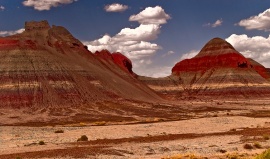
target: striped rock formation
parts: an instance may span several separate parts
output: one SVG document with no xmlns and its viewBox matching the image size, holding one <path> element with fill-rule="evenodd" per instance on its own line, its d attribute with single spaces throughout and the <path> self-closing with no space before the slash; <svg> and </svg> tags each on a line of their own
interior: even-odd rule
<svg viewBox="0 0 270 159">
<path fill-rule="evenodd" d="M 196 56 L 190 59 L 186 59 L 177 63 L 172 69 L 172 75 L 168 77 L 156 79 L 150 78 L 141 78 L 141 80 L 145 82 L 153 89 L 163 94 L 169 98 L 182 98 L 186 96 L 193 97 L 191 96 L 210 97 L 230 97 L 228 98 L 255 97 L 261 96 L 264 97 L 269 97 L 270 93 L 270 84 L 267 80 L 268 76 L 266 73 L 264 68 L 246 58 L 233 48 L 234 47 L 224 40 L 219 38 L 214 38 L 208 42 Z"/>
<path fill-rule="evenodd" d="M 112 62 L 109 66 L 90 52 L 87 49 L 81 42 L 72 36 L 68 30 L 60 26 L 50 26 L 47 21 L 39 22 L 25 22 L 25 30 L 23 33 L 7 37 L 0 37 L 0 108 L 11 107 L 21 108 L 30 107 L 63 107 L 72 106 L 91 105 L 96 102 L 122 99 L 126 99 L 144 101 L 153 101 L 161 98 L 152 90 L 130 75 L 131 63 L 118 53 L 110 56 L 114 59 L 115 63 Z M 128 66 L 126 71 L 122 66 Z"/>
</svg>

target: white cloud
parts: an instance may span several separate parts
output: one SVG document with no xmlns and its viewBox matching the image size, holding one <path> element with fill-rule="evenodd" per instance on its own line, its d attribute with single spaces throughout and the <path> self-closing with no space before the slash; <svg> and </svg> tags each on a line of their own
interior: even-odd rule
<svg viewBox="0 0 270 159">
<path fill-rule="evenodd" d="M 89 42 L 84 42 L 84 44 L 88 46 L 88 49 L 92 52 L 99 51 L 105 49 L 109 50 L 111 52 L 120 52 L 127 56 L 129 58 L 133 60 L 137 59 L 141 59 L 145 57 L 148 57 L 154 54 L 158 50 L 162 48 L 156 44 L 145 41 L 140 40 L 146 38 L 144 37 L 137 37 L 133 39 L 125 41 L 125 38 L 129 39 L 131 37 L 127 36 L 124 36 L 118 37 L 119 33 L 113 37 L 110 36 L 106 34 L 102 38 Z"/>
<path fill-rule="evenodd" d="M 21 33 L 26 29 L 21 28 L 23 29 L 21 29 L 14 31 L 0 31 L 0 36 L 8 36 Z"/>
<path fill-rule="evenodd" d="M 163 8 L 159 6 L 155 6 L 157 7 L 148 7 L 139 13 L 140 14 L 130 16 L 129 21 L 137 21 L 141 24 L 163 24 L 167 23 L 167 20 L 171 18 L 168 14 L 166 14 Z"/>
<path fill-rule="evenodd" d="M 1 5 L 0 8 L 1 11 L 5 10 L 5 7 Z"/>
<path fill-rule="evenodd" d="M 168 51 L 168 52 L 162 55 L 162 57 L 165 57 L 171 55 L 175 53 L 174 51 Z"/>
<path fill-rule="evenodd" d="M 267 38 L 260 36 L 248 37 L 248 36 L 244 34 L 240 35 L 232 34 L 231 36 L 226 39 L 226 41 L 227 41 L 233 45 L 236 49 L 238 51 L 244 55 L 246 57 L 251 58 L 255 60 L 264 65 L 264 66 L 269 68 L 270 66 L 270 34 L 268 38 Z"/>
<path fill-rule="evenodd" d="M 114 4 L 106 5 L 104 8 L 106 12 L 122 12 L 128 9 L 128 6 L 126 5 L 115 3 Z"/>
<path fill-rule="evenodd" d="M 157 44 L 150 42 L 151 41 L 157 39 L 159 34 L 161 31 L 161 24 L 165 24 L 170 17 L 164 12 L 164 10 L 158 6 L 153 8 L 149 7 L 137 15 L 132 15 L 135 16 L 140 17 L 140 19 L 134 21 L 137 21 L 141 24 L 135 28 L 124 28 L 120 30 L 120 32 L 113 36 L 106 34 L 102 37 L 98 39 L 88 42 L 83 43 L 88 46 L 88 49 L 92 52 L 99 51 L 103 49 L 107 49 L 111 52 L 120 52 L 132 60 L 134 71 L 139 74 L 146 75 L 142 72 L 149 73 L 149 67 L 145 67 L 153 64 L 151 58 L 158 50 L 163 48 Z M 154 12 L 145 17 L 146 13 L 148 13 L 149 9 Z M 143 22 L 146 20 L 142 19 L 150 20 L 146 23 Z M 159 71 L 154 71 L 155 73 L 159 73 Z"/>
<path fill-rule="evenodd" d="M 146 66 L 144 67 L 134 67 L 133 71 L 139 75 L 143 76 L 152 77 L 158 78 L 159 77 L 165 77 L 170 75 L 171 74 L 171 70 L 173 66 Z"/>
<path fill-rule="evenodd" d="M 139 62 L 140 60 L 144 60 L 149 57 L 155 54 L 157 50 L 161 49 L 161 46 L 154 43 L 149 42 L 149 41 L 157 39 L 158 35 L 160 32 L 161 28 L 160 24 L 164 22 L 157 24 L 158 19 L 163 16 L 159 16 L 161 15 L 165 16 L 165 22 L 168 18 L 167 15 L 161 7 L 158 6 L 153 8 L 149 7 L 137 15 L 145 14 L 144 11 L 148 12 L 149 9 L 155 12 L 151 14 L 157 15 L 156 17 L 150 14 L 150 17 L 146 17 L 146 19 L 154 19 L 157 21 L 150 20 L 148 24 L 141 24 L 135 28 L 124 28 L 117 34 L 113 36 L 106 34 L 99 39 L 88 42 L 83 43 L 88 46 L 88 49 L 92 52 L 99 51 L 103 49 L 107 49 L 111 52 L 120 52 L 122 53 L 132 60 L 139 60 L 134 62 Z"/>
<path fill-rule="evenodd" d="M 186 53 L 181 56 L 180 60 L 188 59 L 192 58 L 197 55 L 200 51 L 198 50 L 191 50 L 190 52 Z"/>
<path fill-rule="evenodd" d="M 23 0 L 23 5 L 26 6 L 30 7 L 34 7 L 35 10 L 43 11 L 44 10 L 50 10 L 52 6 L 53 7 L 56 7 L 62 4 L 69 4 L 77 1 L 79 0 L 25 0 L 24 2 Z"/>
<path fill-rule="evenodd" d="M 259 30 L 270 31 L 270 8 L 264 11 L 264 12 L 259 14 L 259 15 L 249 17 L 251 18 L 241 20 L 238 24 L 240 26 L 244 27 L 248 30 L 252 30 L 254 29 Z"/>
<path fill-rule="evenodd" d="M 208 23 L 203 25 L 203 26 L 207 26 L 212 27 L 214 28 L 222 25 L 223 21 L 222 19 L 219 19 L 217 20 L 213 23 Z"/>
</svg>

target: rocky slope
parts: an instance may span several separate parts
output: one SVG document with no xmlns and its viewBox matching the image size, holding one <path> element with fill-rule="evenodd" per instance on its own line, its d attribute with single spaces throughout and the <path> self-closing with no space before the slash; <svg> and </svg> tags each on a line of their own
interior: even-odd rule
<svg viewBox="0 0 270 159">
<path fill-rule="evenodd" d="M 97 102 L 109 101 L 116 102 L 123 100 L 133 100 L 147 102 L 158 101 L 162 99 L 154 92 L 131 75 L 131 62 L 118 52 L 108 56 L 113 59 L 109 64 L 100 58 L 88 51 L 86 47 L 78 40 L 72 36 L 68 30 L 60 26 L 50 26 L 47 21 L 39 22 L 25 22 L 25 30 L 23 33 L 7 37 L 0 37 L 0 109 L 11 108 L 19 108 L 24 109 L 29 108 L 46 112 L 50 108 L 60 114 L 66 113 L 66 115 L 74 111 L 79 111 L 75 108 L 82 106 L 87 106 L 87 108 L 93 108 Z"/>
<path fill-rule="evenodd" d="M 190 59 L 186 59 L 177 63 L 172 69 L 172 75 L 166 78 L 154 79 L 139 78 L 148 84 L 153 89 L 171 98 L 182 98 L 186 96 L 191 97 L 199 96 L 210 97 L 229 97 L 233 98 L 261 96 L 270 96 L 270 84 L 267 80 L 268 76 L 264 67 L 245 57 L 233 48 L 234 47 L 224 40 L 219 38 L 214 38 L 208 42 L 196 56 Z"/>
</svg>

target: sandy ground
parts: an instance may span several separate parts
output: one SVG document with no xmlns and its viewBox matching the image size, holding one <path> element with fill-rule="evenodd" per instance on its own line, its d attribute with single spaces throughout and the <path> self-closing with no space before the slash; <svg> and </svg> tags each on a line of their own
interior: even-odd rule
<svg viewBox="0 0 270 159">
<path fill-rule="evenodd" d="M 57 159 L 76 158 L 85 159 L 89 158 L 112 159 L 123 159 L 130 158 L 139 159 L 143 158 L 148 159 L 171 158 L 177 156 L 189 154 L 206 157 L 210 159 L 224 159 L 231 158 L 228 156 L 238 154 L 238 159 L 251 159 L 257 154 L 262 152 L 270 147 L 270 140 L 266 140 L 263 136 L 270 136 L 270 100 L 250 100 L 248 101 L 182 101 L 183 106 L 171 103 L 170 104 L 144 105 L 148 112 L 136 110 L 137 113 L 129 115 L 136 121 L 124 121 L 114 122 L 118 120 L 102 122 L 102 119 L 98 122 L 93 121 L 81 123 L 74 123 L 62 125 L 58 125 L 47 123 L 48 126 L 37 126 L 38 124 L 23 126 L 0 126 L 0 159 L 12 159 L 17 158 L 30 159 L 34 158 L 51 159 Z M 85 134 L 88 138 L 88 142 L 77 142 L 77 139 Z M 246 143 L 252 145 L 252 149 L 246 149 L 243 147 Z M 150 113 L 148 109 L 159 109 L 159 111 Z M 0 117 L 2 123 L 7 119 L 4 115 Z M 18 118 L 10 118 L 10 123 L 18 120 Z M 261 148 L 255 148 L 254 143 L 261 145 Z M 39 145 L 39 141 L 44 141 L 46 145 Z M 58 130 L 63 130 L 63 133 L 54 133 Z M 112 105 L 107 105 L 108 108 Z"/>
<path fill-rule="evenodd" d="M 9 154 L 17 154 L 17 156 L 28 156 L 23 153 L 50 150 L 60 151 L 61 148 L 68 155 L 61 158 L 160 158 L 173 155 L 190 153 L 205 156 L 214 156 L 220 154 L 220 151 L 248 153 L 254 154 L 259 153 L 270 146 L 270 140 L 262 141 L 262 134 L 247 135 L 247 138 L 258 138 L 261 144 L 264 148 L 260 149 L 246 150 L 242 147 L 246 143 L 254 144 L 254 141 L 242 140 L 245 135 L 245 131 L 250 129 L 255 132 L 259 129 L 266 130 L 261 133 L 270 133 L 270 118 L 258 118 L 238 116 L 230 116 L 226 117 L 218 117 L 204 118 L 178 121 L 125 125 L 91 126 L 75 127 L 77 126 L 57 126 L 35 127 L 5 126 L 0 126 L 0 158 L 13 158 Z M 68 156 L 69 150 L 75 147 L 84 148 L 93 148 L 93 146 L 107 146 L 99 149 L 107 150 L 100 153 L 92 153 L 77 156 L 75 155 Z M 76 142 L 81 135 L 87 135 L 89 142 Z M 56 154 L 51 156 L 49 153 L 43 156 L 49 158 L 61 157 Z M 46 145 L 33 144 L 40 141 L 44 141 Z M 55 133 L 56 130 L 63 130 L 65 133 Z M 107 155 L 107 151 L 113 150 L 114 153 Z M 28 154 L 30 158 L 35 155 Z M 96 142 L 94 141 L 100 141 L 100 143 Z"/>
</svg>

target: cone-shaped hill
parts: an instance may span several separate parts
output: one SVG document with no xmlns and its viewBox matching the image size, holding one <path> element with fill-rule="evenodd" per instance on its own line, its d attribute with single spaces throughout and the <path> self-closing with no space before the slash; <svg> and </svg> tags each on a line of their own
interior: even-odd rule
<svg viewBox="0 0 270 159">
<path fill-rule="evenodd" d="M 125 100 L 149 102 L 162 100 L 155 92 L 135 78 L 130 73 L 132 65 L 131 62 L 119 53 L 107 56 L 114 59 L 109 65 L 93 54 L 78 40 L 72 36 L 68 30 L 60 26 L 50 26 L 47 21 L 39 22 L 25 22 L 25 30 L 23 33 L 7 37 L 0 37 L 0 109 L 15 108 L 14 110 L 19 110 L 26 109 L 24 112 L 42 111 L 46 114 L 72 115 L 77 116 L 71 113 L 77 112 L 79 114 L 83 105 L 88 107 L 83 109 L 99 109 L 94 107 L 102 102 L 107 101 L 118 103 Z M 86 118 L 97 116 L 101 118 L 103 114 L 108 114 L 105 109 L 92 111 L 94 115 L 90 115 Z M 105 117 L 110 117 L 110 114 Z"/>
<path fill-rule="evenodd" d="M 232 47 L 233 46 L 224 40 L 219 38 L 214 38 L 208 42 L 196 56 L 190 59 L 186 59 L 177 63 L 172 69 L 172 75 L 168 77 L 160 79 L 141 79 L 144 81 L 152 88 L 172 98 L 180 98 L 186 95 L 191 96 L 220 97 L 229 97 L 233 98 L 261 96 L 264 97 L 269 97 L 270 93 L 270 84 L 267 80 L 268 76 L 266 74 L 265 69 L 246 58 Z M 164 86 L 164 79 L 166 84 Z"/>
</svg>

